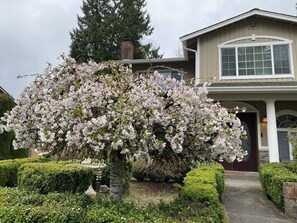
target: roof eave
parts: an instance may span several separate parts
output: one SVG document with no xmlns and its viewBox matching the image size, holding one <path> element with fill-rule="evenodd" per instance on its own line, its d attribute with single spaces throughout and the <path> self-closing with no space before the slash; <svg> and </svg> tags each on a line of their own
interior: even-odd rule
<svg viewBox="0 0 297 223">
<path fill-rule="evenodd" d="M 5 94 L 9 95 L 9 93 L 0 86 L 0 91 L 1 91 Z"/>
<path fill-rule="evenodd" d="M 116 61 L 117 63 L 126 64 L 138 64 L 153 63 L 157 63 L 174 62 L 180 62 L 187 61 L 187 58 L 183 57 L 179 57 L 181 58 L 163 58 L 147 59 L 140 59 L 124 60 L 120 60 Z"/>
<path fill-rule="evenodd" d="M 209 86 L 207 88 L 210 94 L 211 93 L 222 93 L 220 94 L 229 93 L 240 93 L 238 92 L 245 93 L 297 93 L 297 87 L 295 86 L 257 86 L 249 87 L 245 86 L 229 87 L 213 87 Z M 196 87 L 193 89 L 197 90 L 201 87 Z"/>
</svg>

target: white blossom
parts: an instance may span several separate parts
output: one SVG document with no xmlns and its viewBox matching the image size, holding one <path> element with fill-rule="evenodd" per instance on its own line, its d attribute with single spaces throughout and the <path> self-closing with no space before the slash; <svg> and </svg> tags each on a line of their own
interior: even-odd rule
<svg viewBox="0 0 297 223">
<path fill-rule="evenodd" d="M 1 118 L 0 125 L 0 133 L 13 130 L 16 138 L 13 144 L 14 148 L 31 148 L 43 152 L 70 153 L 83 156 L 87 153 L 91 156 L 99 156 L 116 150 L 125 155 L 148 156 L 152 154 L 161 154 L 165 150 L 171 149 L 175 153 L 193 160 L 222 159 L 229 161 L 236 159 L 241 160 L 245 152 L 241 148 L 241 137 L 245 133 L 240 121 L 235 114 L 230 113 L 218 103 L 207 97 L 207 84 L 203 85 L 197 92 L 183 82 L 179 82 L 173 79 L 165 78 L 157 72 L 148 77 L 133 74 L 131 69 L 111 62 L 98 64 L 92 61 L 88 63 L 78 64 L 74 59 L 63 56 L 64 60 L 62 64 L 55 67 L 49 65 L 45 70 L 43 75 L 37 76 L 33 82 L 23 90 L 15 107 Z"/>
</svg>

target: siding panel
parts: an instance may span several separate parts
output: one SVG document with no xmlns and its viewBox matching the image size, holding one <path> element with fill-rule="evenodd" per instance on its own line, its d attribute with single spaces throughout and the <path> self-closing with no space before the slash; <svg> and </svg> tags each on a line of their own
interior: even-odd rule
<svg viewBox="0 0 297 223">
<path fill-rule="evenodd" d="M 250 36 L 255 33 L 256 37 L 261 35 L 268 36 L 274 36 L 289 39 L 293 41 L 292 47 L 293 57 L 293 63 L 294 73 L 296 73 L 297 61 L 294 60 L 297 54 L 297 49 L 296 45 L 297 39 L 297 26 L 295 25 L 283 23 L 276 21 L 270 21 L 263 19 L 248 19 L 211 32 L 200 37 L 200 46 L 201 50 L 200 59 L 201 82 L 213 80 L 212 82 L 220 82 L 219 78 L 219 50 L 218 45 L 231 40 L 244 37 Z M 241 40 L 234 43 L 239 43 L 264 42 L 275 42 L 279 40 L 263 39 L 256 39 L 256 41 L 246 40 Z M 277 79 L 271 78 L 269 81 L 286 81 L 294 79 L 292 78 L 285 78 Z M 250 29 L 247 25 L 254 21 L 257 24 L 255 29 Z M 252 79 L 248 81 L 250 82 L 268 81 L 267 79 Z M 244 82 L 248 80 L 221 80 L 228 82 Z"/>
</svg>

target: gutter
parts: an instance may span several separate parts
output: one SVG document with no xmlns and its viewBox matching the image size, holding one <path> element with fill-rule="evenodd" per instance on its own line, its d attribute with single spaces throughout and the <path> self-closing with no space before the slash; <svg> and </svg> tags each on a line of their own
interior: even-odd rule
<svg viewBox="0 0 297 223">
<path fill-rule="evenodd" d="M 189 51 L 195 53 L 195 86 L 199 84 L 200 77 L 199 66 L 199 54 L 198 50 L 195 50 L 190 48 L 184 47 L 183 46 L 184 51 Z M 197 41 L 197 49 L 198 49 L 198 42 L 200 41 Z"/>
<path fill-rule="evenodd" d="M 270 86 L 254 86 L 248 87 L 244 86 L 228 87 L 212 87 L 210 86 L 206 89 L 211 93 L 246 93 L 244 92 L 251 93 L 297 93 L 297 86 L 278 86 L 274 87 Z M 194 90 L 198 90 L 200 88 L 196 86 L 195 88 L 194 86 Z"/>
<path fill-rule="evenodd" d="M 173 62 L 180 62 L 187 61 L 187 59 L 183 57 L 179 57 L 181 58 L 162 58 L 146 59 L 135 59 L 130 60 L 128 59 L 115 61 L 118 63 L 127 64 L 139 64 L 156 63 Z"/>
</svg>

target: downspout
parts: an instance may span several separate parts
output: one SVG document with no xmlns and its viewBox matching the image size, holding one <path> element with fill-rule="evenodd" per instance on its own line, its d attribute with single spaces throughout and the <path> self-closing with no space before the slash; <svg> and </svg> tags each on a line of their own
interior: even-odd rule
<svg viewBox="0 0 297 223">
<path fill-rule="evenodd" d="M 199 44 L 199 39 L 197 39 L 197 50 L 192 49 L 190 48 L 184 47 L 184 50 L 191 51 L 189 52 L 194 52 L 195 54 L 195 87 L 199 84 L 200 80 L 199 64 L 200 63 L 199 52 L 199 48 L 200 42 Z"/>
</svg>

